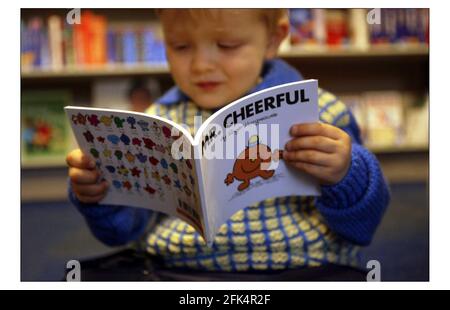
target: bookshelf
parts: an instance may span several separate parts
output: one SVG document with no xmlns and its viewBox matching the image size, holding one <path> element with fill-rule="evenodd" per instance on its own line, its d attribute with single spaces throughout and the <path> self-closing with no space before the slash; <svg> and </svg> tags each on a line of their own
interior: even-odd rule
<svg viewBox="0 0 450 310">
<path fill-rule="evenodd" d="M 67 67 L 60 69 L 46 69 L 38 68 L 22 70 L 21 75 L 21 80 L 39 79 L 64 78 L 68 77 L 83 78 L 106 76 L 154 75 L 169 74 L 169 68 L 165 65 L 153 65 L 145 63 L 137 63 L 132 65 L 114 64 L 79 67 L 80 66 Z M 300 59 L 305 60 L 319 58 L 339 59 L 342 58 L 372 58 L 381 61 L 387 58 L 400 57 L 409 57 L 413 56 L 422 57 L 428 57 L 428 46 L 424 45 L 414 45 L 410 46 L 387 46 L 365 50 L 354 48 L 329 49 L 325 48 L 303 49 L 293 49 L 289 51 L 281 52 L 279 56 L 284 59 L 296 61 Z"/>
<path fill-rule="evenodd" d="M 317 78 L 320 82 L 320 86 L 339 96 L 350 92 L 358 93 L 384 91 L 413 92 L 420 94 L 428 93 L 429 77 L 429 48 L 427 43 L 405 42 L 398 44 L 374 44 L 366 46 L 348 45 L 337 46 L 317 45 L 292 45 L 280 51 L 280 57 L 299 69 L 305 78 Z M 87 65 L 75 64 L 62 66 L 57 69 L 36 67 L 22 68 L 21 73 L 22 92 L 43 89 L 63 89 L 73 93 L 73 105 L 91 105 L 94 100 L 95 86 L 97 82 L 110 83 L 137 78 L 152 78 L 160 84 L 162 93 L 173 85 L 167 65 L 161 63 L 135 62 L 131 64 L 115 63 L 91 64 Z M 428 182 L 428 141 L 420 143 L 402 143 L 386 146 L 369 146 L 379 160 L 385 174 L 390 182 Z M 53 200 L 66 199 L 67 171 L 64 158 L 29 162 L 22 162 L 22 201 Z M 123 25 L 130 24 L 139 24 L 155 18 L 152 9 L 99 9 L 93 11 L 97 14 L 104 15 L 109 21 Z M 55 13 L 62 17 L 66 10 L 56 9 L 24 9 L 21 18 L 26 21 L 38 15 L 44 20 Z"/>
</svg>

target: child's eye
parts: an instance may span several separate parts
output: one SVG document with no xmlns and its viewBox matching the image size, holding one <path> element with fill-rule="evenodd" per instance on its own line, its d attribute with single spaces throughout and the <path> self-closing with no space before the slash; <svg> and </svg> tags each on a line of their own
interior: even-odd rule
<svg viewBox="0 0 450 310">
<path fill-rule="evenodd" d="M 170 47 L 173 47 L 171 48 L 177 51 L 181 51 L 186 50 L 190 47 L 189 46 L 188 44 L 174 44 Z"/>
<path fill-rule="evenodd" d="M 236 49 L 242 45 L 239 43 L 232 43 L 224 42 L 220 42 L 217 44 L 219 48 L 226 50 L 229 50 Z"/>
</svg>

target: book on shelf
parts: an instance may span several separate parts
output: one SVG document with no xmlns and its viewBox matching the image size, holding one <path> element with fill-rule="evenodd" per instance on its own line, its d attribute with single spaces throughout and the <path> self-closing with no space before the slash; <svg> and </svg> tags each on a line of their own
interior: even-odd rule
<svg viewBox="0 0 450 310">
<path fill-rule="evenodd" d="M 428 96 L 421 95 L 415 92 L 401 91 L 366 91 L 368 92 L 340 94 L 339 97 L 349 108 L 352 112 L 360 128 L 362 138 L 364 142 L 369 148 L 378 149 L 385 149 L 412 148 L 421 147 L 426 148 L 428 144 Z"/>
<path fill-rule="evenodd" d="M 402 99 L 401 93 L 393 91 L 384 91 L 382 92 L 367 92 L 364 96 L 367 116 L 367 136 L 366 142 L 369 147 L 381 147 L 398 146 L 404 144 L 404 105 Z"/>
<path fill-rule="evenodd" d="M 80 148 L 95 160 L 102 177 L 111 183 L 108 193 L 100 204 L 126 205 L 151 209 L 181 218 L 194 227 L 210 245 L 219 227 L 236 212 L 251 204 L 267 198 L 294 195 L 319 195 L 320 191 L 316 179 L 288 166 L 281 160 L 283 147 L 290 138 L 289 129 L 295 123 L 318 122 L 318 80 L 308 80 L 277 86 L 243 97 L 217 111 L 202 124 L 194 137 L 182 126 L 164 118 L 140 113 L 117 110 L 76 107 L 66 107 L 66 112 Z"/>
<path fill-rule="evenodd" d="M 45 21 L 39 17 L 33 17 L 26 23 L 22 20 L 21 29 L 22 38 L 21 48 L 22 69 L 27 70 L 35 68 L 58 70 L 64 67 L 85 66 L 100 66 L 110 64 L 139 65 L 143 64 L 160 66 L 166 64 L 166 59 L 160 24 L 150 20 L 144 23 L 129 23 L 110 21 L 107 17 L 89 10 L 82 10 L 79 24 L 68 24 L 63 16 L 51 15 Z"/>
<path fill-rule="evenodd" d="M 297 49 L 307 49 L 313 47 L 320 49 L 327 48 L 353 48 L 366 50 L 372 46 L 385 45 L 424 44 L 429 44 L 429 14 L 428 9 L 408 9 L 379 9 L 380 23 L 368 23 L 367 16 L 370 11 L 369 9 L 290 9 L 290 48 Z"/>
<path fill-rule="evenodd" d="M 102 65 L 113 64 L 163 66 L 167 64 L 162 32 L 160 23 L 150 18 L 148 22 L 120 21 L 112 20 L 91 10 L 83 10 L 81 14 L 81 24 L 68 25 L 63 16 L 53 15 L 45 20 L 38 16 L 22 22 L 21 27 L 22 40 L 21 45 L 22 68 L 26 70 L 35 68 L 58 69 L 62 67 Z M 282 50 L 287 52 L 291 49 L 330 48 L 353 48 L 365 50 L 372 46 L 382 45 L 429 44 L 429 9 L 380 9 L 381 24 L 368 24 L 367 19 L 368 9 L 289 9 L 290 38 L 284 42 Z"/>
<path fill-rule="evenodd" d="M 429 44 L 429 9 L 423 8 L 407 8 L 405 9 L 380 9 L 380 23 L 374 23 L 369 25 L 370 43 L 374 45 L 391 44 L 403 44 L 408 43 L 416 44 L 418 43 Z"/>
<path fill-rule="evenodd" d="M 64 107 L 71 103 L 71 97 L 69 92 L 65 91 L 24 91 L 21 96 L 21 161 L 24 166 L 32 166 L 37 167 L 64 163 L 65 156 L 71 144 L 70 128 L 64 112 Z"/>
</svg>

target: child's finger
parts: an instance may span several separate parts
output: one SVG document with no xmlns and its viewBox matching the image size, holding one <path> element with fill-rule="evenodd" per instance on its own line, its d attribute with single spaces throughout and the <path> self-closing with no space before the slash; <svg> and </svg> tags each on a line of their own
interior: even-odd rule
<svg viewBox="0 0 450 310">
<path fill-rule="evenodd" d="M 292 165 L 298 169 L 320 180 L 325 180 L 327 176 L 327 171 L 324 167 L 304 162 L 293 162 Z"/>
<path fill-rule="evenodd" d="M 69 169 L 69 176 L 70 180 L 74 183 L 81 184 L 92 184 L 96 183 L 99 176 L 99 174 L 97 170 L 90 170 L 75 168 L 73 167 Z"/>
<path fill-rule="evenodd" d="M 92 184 L 86 185 L 88 184 L 82 184 L 72 183 L 72 188 L 73 190 L 77 195 L 78 196 L 93 197 L 105 194 L 108 186 L 107 182 L 106 181 L 98 184 Z"/>
<path fill-rule="evenodd" d="M 332 153 L 336 152 L 337 146 L 336 140 L 331 139 L 327 137 L 321 136 L 303 136 L 305 137 L 294 138 L 288 142 L 285 146 L 285 151 L 293 151 L 305 149 L 313 149 L 328 153 Z"/>
<path fill-rule="evenodd" d="M 333 160 L 333 156 L 329 154 L 313 150 L 304 150 L 300 151 L 288 152 L 283 152 L 283 159 L 289 162 L 299 162 L 310 163 L 315 165 L 326 166 L 330 166 Z"/>
<path fill-rule="evenodd" d="M 94 169 L 95 167 L 95 161 L 87 155 L 83 153 L 80 149 L 76 149 L 72 151 L 67 155 L 66 160 L 67 164 L 71 167 L 81 168 L 88 169 Z"/>
<path fill-rule="evenodd" d="M 305 124 L 296 124 L 291 127 L 290 132 L 291 135 L 296 137 L 307 136 L 324 136 L 333 139 L 337 140 L 341 138 L 341 132 L 342 130 L 334 126 L 324 123 L 307 123 Z"/>
</svg>

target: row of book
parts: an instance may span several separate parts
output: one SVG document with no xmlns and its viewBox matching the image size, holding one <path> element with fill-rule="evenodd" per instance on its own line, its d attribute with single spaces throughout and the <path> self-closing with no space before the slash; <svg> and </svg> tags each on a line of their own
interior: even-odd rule
<svg viewBox="0 0 450 310">
<path fill-rule="evenodd" d="M 35 17 L 21 23 L 21 56 L 23 69 L 36 68 L 44 68 L 59 69 L 72 66 L 117 64 L 135 64 L 166 65 L 166 60 L 161 28 L 156 20 L 145 23 L 109 21 L 105 16 L 97 14 L 89 10 L 82 10 L 79 24 L 68 24 L 64 16 L 52 15 L 46 19 Z M 412 43 L 429 43 L 429 13 L 427 9 L 290 9 L 290 37 L 283 46 L 285 51 L 293 47 L 324 47 L 348 46 L 366 49 L 372 45 Z"/>
<path fill-rule="evenodd" d="M 294 9 L 290 9 L 290 46 L 310 47 L 311 46 L 327 46 L 331 47 L 342 46 L 351 46 L 364 49 L 374 45 L 387 44 L 401 44 L 410 43 L 414 44 L 418 43 L 429 44 L 429 13 L 428 9 L 411 9 L 406 9 Z"/>
<path fill-rule="evenodd" d="M 356 94 L 340 94 L 339 97 L 350 109 L 358 122 L 364 144 L 370 148 L 378 149 L 376 148 L 387 149 L 401 147 L 423 147 L 428 145 L 428 118 L 429 102 L 428 95 L 423 95 L 411 92 L 389 91 L 370 91 Z"/>
<path fill-rule="evenodd" d="M 109 23 L 106 17 L 87 10 L 83 10 L 80 17 L 80 23 L 69 24 L 63 16 L 53 15 L 46 20 L 39 17 L 32 18 L 26 22 L 22 21 L 21 30 L 21 60 L 23 69 L 36 68 L 43 68 L 60 69 L 64 67 L 94 65 L 117 64 L 117 63 L 130 64 L 147 63 L 153 65 L 166 65 L 166 60 L 161 31 L 159 24 L 154 22 L 144 23 Z"/>
</svg>

